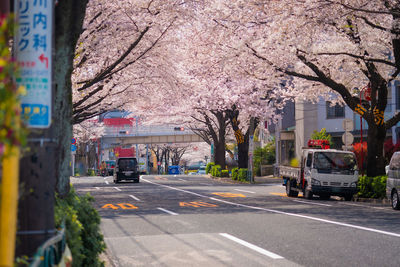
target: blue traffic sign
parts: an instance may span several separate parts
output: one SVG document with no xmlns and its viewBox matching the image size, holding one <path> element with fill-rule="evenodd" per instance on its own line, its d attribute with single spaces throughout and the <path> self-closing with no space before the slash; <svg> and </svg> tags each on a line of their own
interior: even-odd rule
<svg viewBox="0 0 400 267">
<path fill-rule="evenodd" d="M 75 152 L 77 148 L 76 145 L 71 145 L 71 151 L 74 152 Z"/>
<path fill-rule="evenodd" d="M 76 144 L 76 139 L 74 138 L 71 139 L 71 144 L 74 145 Z"/>
</svg>

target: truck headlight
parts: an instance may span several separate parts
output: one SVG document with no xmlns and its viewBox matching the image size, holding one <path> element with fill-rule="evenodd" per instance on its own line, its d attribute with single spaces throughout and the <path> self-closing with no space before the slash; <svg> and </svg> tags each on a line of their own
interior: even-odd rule
<svg viewBox="0 0 400 267">
<path fill-rule="evenodd" d="M 352 182 L 350 185 L 350 187 L 354 187 L 353 188 L 357 187 L 357 182 Z"/>
<path fill-rule="evenodd" d="M 311 180 L 311 184 L 314 185 L 321 185 L 320 181 L 316 179 L 312 178 Z"/>
</svg>

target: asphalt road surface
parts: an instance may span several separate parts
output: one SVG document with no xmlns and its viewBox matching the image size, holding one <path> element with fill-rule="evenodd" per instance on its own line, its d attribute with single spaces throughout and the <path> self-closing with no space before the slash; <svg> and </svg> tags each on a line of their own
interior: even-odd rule
<svg viewBox="0 0 400 267">
<path fill-rule="evenodd" d="M 141 176 L 140 183 L 129 182 L 114 184 L 111 177 L 93 177 L 71 178 L 78 194 L 89 192 L 95 199 L 94 205 L 102 217 L 101 227 L 107 246 L 108 266 L 297 266 L 400 266 L 400 212 L 392 210 L 389 205 L 348 202 L 333 199 L 324 201 L 315 196 L 313 200 L 286 197 L 285 189 L 280 183 L 258 184 L 234 184 L 221 182 L 204 176 L 164 175 Z"/>
</svg>

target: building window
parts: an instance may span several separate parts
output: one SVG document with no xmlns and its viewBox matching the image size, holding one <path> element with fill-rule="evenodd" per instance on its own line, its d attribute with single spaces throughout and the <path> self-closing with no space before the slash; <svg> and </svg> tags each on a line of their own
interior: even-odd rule
<svg viewBox="0 0 400 267">
<path fill-rule="evenodd" d="M 328 100 L 326 103 L 327 119 L 344 118 L 345 116 L 345 107 L 338 104 L 337 104 L 333 106 L 331 104 Z"/>
</svg>

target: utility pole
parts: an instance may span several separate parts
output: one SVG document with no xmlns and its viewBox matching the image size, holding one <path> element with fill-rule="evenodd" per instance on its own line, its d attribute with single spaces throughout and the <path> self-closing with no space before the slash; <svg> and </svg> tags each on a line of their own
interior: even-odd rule
<svg viewBox="0 0 400 267">
<path fill-rule="evenodd" d="M 27 90 L 27 95 L 22 98 L 22 114 L 28 117 L 27 124 L 30 129 L 28 140 L 29 151 L 25 152 L 20 162 L 21 197 L 19 202 L 18 219 L 17 243 L 16 256 L 26 255 L 30 257 L 34 254 L 38 247 L 55 234 L 54 215 L 55 189 L 57 176 L 56 169 L 56 160 L 58 156 L 57 142 L 54 127 L 52 123 L 52 104 L 54 100 L 53 71 L 52 57 L 53 53 L 53 22 L 54 1 L 40 1 L 22 3 L 15 1 L 14 7 L 17 23 L 26 26 L 17 28 L 16 37 L 14 41 L 16 58 L 21 67 L 21 76 L 17 81 L 18 85 L 23 85 Z M 34 41 L 35 36 L 41 36 L 43 42 L 39 44 Z M 40 14 L 40 20 L 33 20 L 35 14 Z"/>
</svg>

